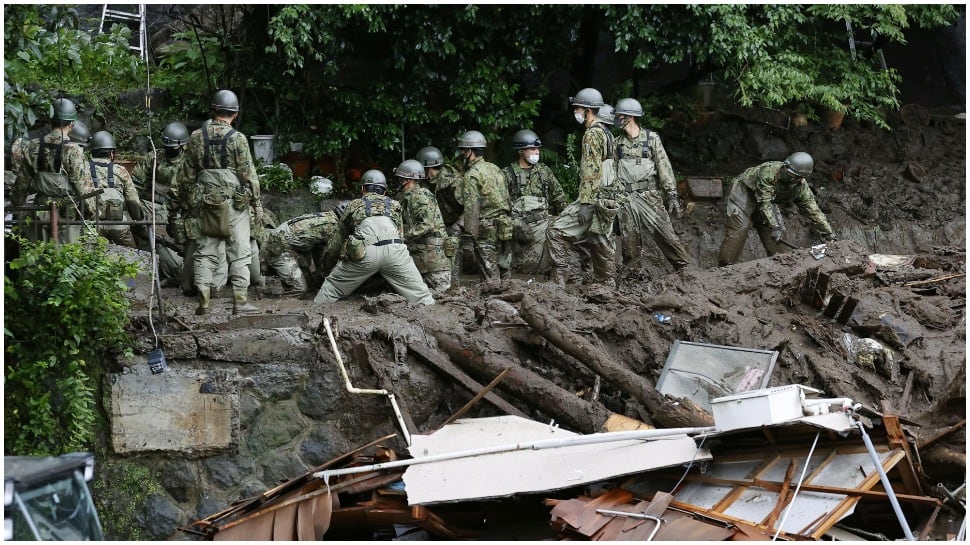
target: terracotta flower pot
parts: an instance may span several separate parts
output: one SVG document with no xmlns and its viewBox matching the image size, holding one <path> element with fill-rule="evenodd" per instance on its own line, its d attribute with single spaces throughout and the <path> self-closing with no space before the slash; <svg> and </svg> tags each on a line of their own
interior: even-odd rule
<svg viewBox="0 0 970 545">
<path fill-rule="evenodd" d="M 839 129 L 845 117 L 845 113 L 834 110 L 824 109 L 821 113 L 820 118 L 824 126 L 825 126 L 831 129 Z"/>
<path fill-rule="evenodd" d="M 285 161 L 290 167 L 295 178 L 304 178 L 308 176 L 312 165 L 311 158 L 301 152 L 290 151 L 285 157 Z"/>
</svg>

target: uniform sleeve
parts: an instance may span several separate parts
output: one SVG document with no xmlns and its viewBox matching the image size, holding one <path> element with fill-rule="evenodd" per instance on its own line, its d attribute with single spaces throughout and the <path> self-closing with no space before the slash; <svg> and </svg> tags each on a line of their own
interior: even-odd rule
<svg viewBox="0 0 970 545">
<path fill-rule="evenodd" d="M 437 205 L 430 192 L 415 190 L 413 195 L 410 200 L 409 211 L 409 216 L 411 220 L 410 228 L 406 236 L 407 238 L 415 241 L 430 234 L 435 230 L 434 215 L 436 211 Z"/>
<path fill-rule="evenodd" d="M 403 221 L 402 208 L 401 203 L 395 200 L 392 200 L 391 209 L 391 216 L 394 223 L 397 229 L 399 236 L 403 236 Z"/>
<path fill-rule="evenodd" d="M 777 169 L 763 168 L 758 170 L 756 176 L 755 197 L 757 205 L 757 210 L 761 212 L 773 230 L 774 228 L 782 228 L 777 219 L 773 202 L 776 192 Z"/>
<path fill-rule="evenodd" d="M 191 134 L 188 142 L 183 152 L 183 158 L 171 184 L 170 191 L 173 201 L 185 212 L 194 208 L 191 193 L 197 179 L 201 162 L 203 141 L 200 128 Z"/>
<path fill-rule="evenodd" d="M 823 235 L 831 235 L 833 231 L 825 215 L 819 208 L 812 192 L 807 182 L 802 178 L 794 202 L 801 213 L 811 222 L 816 233 Z"/>
<path fill-rule="evenodd" d="M 118 167 L 117 177 L 121 180 L 122 190 L 127 206 L 129 213 L 134 220 L 142 220 L 144 217 L 141 200 L 132 178 L 128 171 L 120 165 L 116 165 Z"/>
<path fill-rule="evenodd" d="M 81 148 L 76 145 L 65 145 L 63 151 L 63 167 L 67 173 L 68 178 L 78 195 L 84 195 L 93 191 L 94 187 L 87 161 L 85 161 Z"/>
<path fill-rule="evenodd" d="M 250 152 L 247 138 L 242 134 L 237 132 L 233 138 L 232 145 L 232 149 L 235 159 L 236 173 L 243 185 L 249 185 L 254 202 L 254 204 L 260 201 L 260 185 L 255 165 Z"/>
<path fill-rule="evenodd" d="M 667 154 L 660 138 L 656 133 L 653 133 L 648 144 L 653 154 L 655 166 L 658 174 L 660 185 L 666 194 L 677 190 L 677 184 L 671 164 Z"/>
<path fill-rule="evenodd" d="M 591 203 L 596 197 L 600 189 L 602 166 L 606 148 L 605 137 L 601 131 L 590 128 L 584 134 L 582 141 L 582 151 L 580 163 L 580 201 Z"/>
<path fill-rule="evenodd" d="M 543 165 L 543 174 L 546 178 L 548 185 L 546 198 L 549 205 L 550 214 L 555 215 L 559 215 L 565 208 L 566 204 L 566 196 L 561 184 L 551 169 L 547 166 Z"/>
</svg>

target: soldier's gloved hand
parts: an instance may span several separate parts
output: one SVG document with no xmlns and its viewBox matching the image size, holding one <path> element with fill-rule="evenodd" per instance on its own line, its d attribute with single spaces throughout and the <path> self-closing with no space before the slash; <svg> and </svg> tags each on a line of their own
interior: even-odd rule
<svg viewBox="0 0 970 545">
<path fill-rule="evenodd" d="M 777 227 L 772 229 L 771 236 L 772 240 L 777 243 L 781 241 L 781 240 L 784 235 L 785 231 L 779 227 Z"/>
<path fill-rule="evenodd" d="M 824 234 L 820 236 L 822 242 L 825 243 L 832 242 L 838 239 L 834 233 L 827 233 L 829 234 Z"/>
<path fill-rule="evenodd" d="M 679 219 L 681 217 L 682 211 L 680 200 L 676 191 L 672 191 L 668 193 L 668 196 L 666 205 L 666 209 L 668 213 Z"/>
</svg>

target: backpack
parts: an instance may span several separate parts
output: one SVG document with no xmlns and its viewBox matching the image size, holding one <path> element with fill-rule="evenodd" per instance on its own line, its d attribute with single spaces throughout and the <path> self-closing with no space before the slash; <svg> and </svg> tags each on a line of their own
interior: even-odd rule
<svg viewBox="0 0 970 545">
<path fill-rule="evenodd" d="M 122 192 L 115 182 L 114 173 L 114 162 L 99 163 L 94 160 L 90 160 L 90 168 L 93 184 L 96 189 L 103 189 L 103 193 L 97 198 L 99 203 L 99 216 L 101 220 L 120 221 L 124 219 L 125 199 Z M 98 174 L 98 167 L 107 167 L 107 176 L 106 185 L 101 186 Z"/>
<path fill-rule="evenodd" d="M 207 128 L 203 126 L 202 131 L 204 145 L 203 170 L 199 173 L 198 180 L 202 194 L 201 198 L 202 202 L 201 227 L 203 234 L 215 237 L 226 237 L 231 235 L 229 211 L 230 202 L 240 190 L 240 180 L 234 171 L 225 167 L 228 155 L 227 148 L 228 141 L 237 132 L 232 128 L 222 139 L 210 139 Z M 221 152 L 218 166 L 214 160 L 211 151 L 212 144 L 221 144 Z M 240 210 L 240 205 L 234 202 L 234 206 Z"/>
<path fill-rule="evenodd" d="M 37 195 L 52 197 L 64 197 L 74 193 L 67 176 L 62 170 L 62 143 L 50 143 L 39 140 L 40 150 L 37 164 L 38 170 L 32 188 Z M 53 171 L 45 171 L 47 149 L 55 150 Z"/>
<path fill-rule="evenodd" d="M 627 192 L 632 192 L 657 189 L 657 170 L 652 151 L 649 147 L 649 142 L 652 134 L 648 129 L 643 129 L 646 133 L 646 137 L 642 143 L 642 150 L 639 158 L 623 158 L 623 144 L 617 145 L 617 176 Z M 645 163 L 642 159 L 651 159 Z"/>
</svg>

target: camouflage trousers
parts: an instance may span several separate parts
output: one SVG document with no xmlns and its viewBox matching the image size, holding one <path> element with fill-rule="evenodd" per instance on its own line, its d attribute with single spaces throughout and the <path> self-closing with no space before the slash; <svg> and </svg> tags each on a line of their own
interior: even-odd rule
<svg viewBox="0 0 970 545">
<path fill-rule="evenodd" d="M 620 208 L 617 219 L 622 240 L 622 250 L 624 265 L 639 260 L 644 236 L 651 236 L 669 263 L 678 270 L 687 266 L 689 262 L 689 254 L 673 228 L 669 215 L 663 205 L 662 197 L 658 191 L 640 191 L 629 194 L 625 204 Z"/>
<path fill-rule="evenodd" d="M 435 303 L 433 296 L 414 264 L 406 246 L 402 243 L 379 246 L 371 245 L 365 248 L 365 255 L 362 260 L 355 262 L 341 259 L 325 280 L 313 301 L 317 304 L 332 303 L 351 294 L 367 280 L 376 274 L 381 275 L 390 287 L 405 298 L 411 304 L 431 305 Z"/>
<path fill-rule="evenodd" d="M 582 276 L 582 272 L 575 270 L 579 249 L 576 247 L 582 244 L 588 249 L 592 263 L 594 282 L 615 282 L 616 271 L 615 252 L 612 233 L 600 234 L 590 231 L 595 210 L 595 204 L 572 203 L 548 226 L 546 233 L 546 248 L 552 262 L 557 282 L 564 283 L 568 277 L 571 281 Z"/>
<path fill-rule="evenodd" d="M 513 270 L 526 274 L 537 274 L 546 272 L 551 266 L 551 260 L 548 255 L 546 247 L 546 232 L 553 218 L 548 218 L 530 223 L 517 220 L 516 235 L 511 242 L 511 266 Z"/>
<path fill-rule="evenodd" d="M 487 220 L 482 220 L 483 225 L 479 230 L 479 237 L 473 237 L 466 235 L 462 236 L 463 246 L 466 251 L 466 255 L 472 255 L 475 259 L 477 267 L 485 280 L 506 280 L 511 278 L 511 269 L 512 255 L 510 241 L 504 241 L 498 240 L 497 233 L 494 228 L 490 228 L 485 226 Z"/>
<path fill-rule="evenodd" d="M 297 255 L 293 250 L 287 249 L 283 249 L 279 254 L 267 256 L 266 261 L 270 269 L 279 277 L 286 294 L 304 293 L 307 289 L 307 283 L 303 272 L 299 264 L 299 260 Z"/>
<path fill-rule="evenodd" d="M 728 194 L 724 237 L 718 253 L 718 262 L 719 266 L 731 265 L 737 262 L 745 244 L 751 227 L 755 227 L 768 256 L 774 255 L 782 249 L 771 237 L 771 227 L 761 214 L 756 212 L 757 204 L 752 191 L 735 179 L 732 183 Z"/>
<path fill-rule="evenodd" d="M 248 210 L 239 211 L 230 206 L 229 216 L 231 233 L 229 237 L 213 237 L 199 232 L 194 259 L 194 281 L 198 288 L 219 288 L 215 282 L 219 279 L 219 271 L 223 263 L 228 263 L 228 281 L 235 288 L 248 288 L 250 284 L 250 267 L 252 259 L 250 233 L 250 219 Z"/>
<path fill-rule="evenodd" d="M 451 287 L 452 275 L 451 270 L 443 271 L 422 274 L 422 277 L 425 283 L 431 291 L 433 295 L 440 295 L 446 291 Z"/>
</svg>

